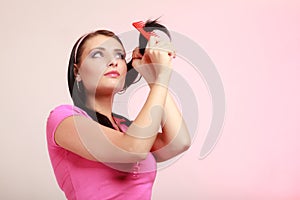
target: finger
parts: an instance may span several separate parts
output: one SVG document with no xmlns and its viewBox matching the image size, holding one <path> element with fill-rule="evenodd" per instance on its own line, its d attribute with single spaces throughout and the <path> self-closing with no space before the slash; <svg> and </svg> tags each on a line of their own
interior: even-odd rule
<svg viewBox="0 0 300 200">
<path fill-rule="evenodd" d="M 158 43 L 158 39 L 154 36 L 150 36 L 150 38 L 147 44 L 146 48 L 152 48 Z"/>
<path fill-rule="evenodd" d="M 168 55 L 174 59 L 175 57 L 176 59 L 176 52 L 174 51 L 170 52 L 168 52 Z"/>
<path fill-rule="evenodd" d="M 139 53 L 139 48 L 137 47 L 133 50 L 133 54 L 137 53 L 138 51 Z"/>
<path fill-rule="evenodd" d="M 140 52 L 140 51 L 139 47 L 137 47 L 133 50 L 133 54 L 137 55 L 141 55 Z"/>
<path fill-rule="evenodd" d="M 133 59 L 132 62 L 132 66 L 135 68 L 141 64 L 141 59 Z"/>
<path fill-rule="evenodd" d="M 176 58 L 176 54 L 175 49 L 173 45 L 173 44 L 168 41 L 162 41 L 157 44 L 159 50 L 160 49 L 162 51 L 163 51 L 167 52 L 170 57 L 175 58 Z"/>
<path fill-rule="evenodd" d="M 169 48 L 170 48 L 169 55 L 170 56 L 173 58 L 176 58 L 176 51 L 174 46 L 171 42 Z"/>
<path fill-rule="evenodd" d="M 174 51 L 175 49 L 172 43 L 168 41 L 163 40 L 165 41 L 160 41 L 156 44 L 157 48 L 163 49 L 169 51 Z"/>
<path fill-rule="evenodd" d="M 132 55 L 132 59 L 141 59 L 142 58 L 142 54 L 139 52 L 139 48 L 137 47 L 136 47 L 133 52 Z"/>
<path fill-rule="evenodd" d="M 156 36 L 157 37 L 158 37 L 160 41 L 165 40 L 166 41 L 170 41 L 170 37 L 164 32 L 160 30 L 154 30 L 152 31 Z"/>
</svg>

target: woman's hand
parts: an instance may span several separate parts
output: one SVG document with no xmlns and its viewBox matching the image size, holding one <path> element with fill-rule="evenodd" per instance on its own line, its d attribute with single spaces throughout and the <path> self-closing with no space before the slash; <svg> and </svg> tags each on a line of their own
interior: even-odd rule
<svg viewBox="0 0 300 200">
<path fill-rule="evenodd" d="M 143 76 L 148 83 L 150 85 L 154 83 L 161 83 L 168 84 L 169 79 L 172 71 L 172 62 L 171 64 L 172 59 L 175 55 L 172 45 L 169 41 L 159 41 L 159 39 L 155 37 L 151 37 L 147 45 L 144 56 L 139 53 L 139 49 L 137 47 L 133 52 L 133 57 L 132 55 L 133 60 L 132 64 L 135 69 Z"/>
<path fill-rule="evenodd" d="M 144 78 L 147 82 L 149 84 L 154 83 L 156 79 L 157 75 L 157 73 L 151 63 L 151 61 L 148 56 L 141 56 L 143 55 L 139 52 L 139 48 L 138 47 L 133 51 L 132 60 L 132 65 Z"/>
</svg>

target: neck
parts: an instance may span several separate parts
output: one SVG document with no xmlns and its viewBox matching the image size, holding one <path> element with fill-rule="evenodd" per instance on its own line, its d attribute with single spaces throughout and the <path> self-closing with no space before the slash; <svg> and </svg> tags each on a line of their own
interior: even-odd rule
<svg viewBox="0 0 300 200">
<path fill-rule="evenodd" d="M 95 96 L 89 97 L 91 96 L 87 96 L 86 103 L 87 107 L 92 110 L 96 111 L 104 115 L 110 119 L 111 121 L 112 119 L 112 108 L 113 96 L 111 95 L 98 95 L 95 99 Z"/>
</svg>

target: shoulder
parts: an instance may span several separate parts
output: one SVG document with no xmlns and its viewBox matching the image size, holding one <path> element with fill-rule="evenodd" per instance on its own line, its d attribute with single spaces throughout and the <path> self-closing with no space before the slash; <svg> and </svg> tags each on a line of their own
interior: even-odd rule
<svg viewBox="0 0 300 200">
<path fill-rule="evenodd" d="M 62 105 L 57 106 L 51 110 L 48 116 L 46 126 L 46 130 L 48 138 L 48 139 L 53 140 L 54 133 L 60 123 L 65 119 L 71 116 L 78 115 L 84 116 L 85 117 L 90 118 L 88 114 L 85 111 L 78 107 L 73 105 L 66 104 L 62 104 Z"/>
<path fill-rule="evenodd" d="M 49 117 L 54 115 L 63 114 L 67 115 L 70 114 L 79 114 L 86 115 L 88 116 L 86 112 L 80 108 L 76 106 L 68 104 L 61 104 L 63 105 L 59 105 L 55 107 L 55 108 L 50 111 L 50 113 Z"/>
<path fill-rule="evenodd" d="M 51 110 L 47 120 L 47 126 L 51 125 L 53 126 L 57 126 L 59 122 L 60 122 L 64 119 L 70 116 L 77 115 L 81 115 L 86 117 L 90 117 L 89 116 L 85 111 L 78 107 L 73 105 L 65 104 L 64 104 L 57 106 Z"/>
</svg>

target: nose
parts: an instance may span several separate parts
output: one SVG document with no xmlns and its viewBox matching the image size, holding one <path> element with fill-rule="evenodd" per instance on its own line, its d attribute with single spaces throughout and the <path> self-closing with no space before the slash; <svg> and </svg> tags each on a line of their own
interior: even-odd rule
<svg viewBox="0 0 300 200">
<path fill-rule="evenodd" d="M 113 59 L 115 58 L 111 59 L 111 60 L 108 64 L 109 67 L 117 67 L 118 65 L 117 59 Z"/>
</svg>

